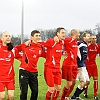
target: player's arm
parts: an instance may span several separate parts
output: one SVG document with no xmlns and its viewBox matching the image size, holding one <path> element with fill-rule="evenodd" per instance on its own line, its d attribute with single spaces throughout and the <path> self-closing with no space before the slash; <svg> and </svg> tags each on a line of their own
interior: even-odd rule
<svg viewBox="0 0 100 100">
<path fill-rule="evenodd" d="M 100 44 L 98 44 L 98 49 L 97 53 L 100 54 Z"/>
<path fill-rule="evenodd" d="M 40 45 L 41 43 L 44 47 L 51 48 L 52 46 L 51 39 L 48 39 L 48 40 L 44 42 L 40 42 Z"/>
<path fill-rule="evenodd" d="M 14 55 L 14 59 L 15 58 L 20 61 L 21 61 L 22 57 L 19 52 L 17 48 L 14 47 L 12 51 Z"/>
<path fill-rule="evenodd" d="M 81 56 L 81 60 L 83 61 L 84 59 L 84 62 L 87 58 L 87 47 L 85 46 L 80 47 L 79 49 Z"/>
<path fill-rule="evenodd" d="M 46 47 L 48 48 L 52 48 L 57 44 L 55 43 L 59 42 L 59 40 L 57 36 L 56 36 L 52 39 L 53 38 L 46 40 L 48 41 L 42 42 L 39 43 Z"/>
<path fill-rule="evenodd" d="M 25 49 L 23 48 L 27 48 L 25 47 L 30 46 L 31 42 L 30 41 L 32 40 L 30 40 L 26 41 L 26 42 L 19 45 L 15 46 L 16 50 L 17 48 L 19 52 L 23 50 Z"/>
</svg>

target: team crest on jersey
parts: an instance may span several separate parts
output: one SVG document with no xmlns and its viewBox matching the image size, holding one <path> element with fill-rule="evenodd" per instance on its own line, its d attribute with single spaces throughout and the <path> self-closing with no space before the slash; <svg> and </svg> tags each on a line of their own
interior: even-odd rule
<svg viewBox="0 0 100 100">
<path fill-rule="evenodd" d="M 33 55 L 33 58 L 36 58 L 36 55 Z"/>
<path fill-rule="evenodd" d="M 95 45 L 95 49 L 97 52 L 97 47 Z"/>
<path fill-rule="evenodd" d="M 11 58 L 11 53 L 8 53 L 8 58 Z"/>
</svg>

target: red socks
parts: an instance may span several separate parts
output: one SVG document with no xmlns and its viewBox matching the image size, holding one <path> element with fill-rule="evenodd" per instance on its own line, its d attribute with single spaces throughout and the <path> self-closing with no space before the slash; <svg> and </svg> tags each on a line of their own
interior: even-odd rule
<svg viewBox="0 0 100 100">
<path fill-rule="evenodd" d="M 54 90 L 53 94 L 52 95 L 52 100 L 57 100 L 57 99 L 59 95 L 59 92 L 61 91 Z"/>
<path fill-rule="evenodd" d="M 98 88 L 98 80 L 94 80 L 94 96 L 97 96 Z"/>
<path fill-rule="evenodd" d="M 65 97 L 69 97 L 69 96 L 73 90 L 74 86 L 73 84 L 68 91 Z"/>
<path fill-rule="evenodd" d="M 69 89 L 68 90 L 65 86 L 63 89 L 62 96 L 60 100 L 65 100 L 65 97 Z"/>
<path fill-rule="evenodd" d="M 48 91 L 46 94 L 46 99 L 44 100 L 51 100 L 51 94 L 52 96 L 52 100 L 57 100 L 57 99 L 59 95 L 59 92 L 61 91 L 54 90 L 53 95 L 52 93 Z"/>
<path fill-rule="evenodd" d="M 52 93 L 48 91 L 47 91 L 45 100 L 50 100 L 51 98 Z"/>
</svg>

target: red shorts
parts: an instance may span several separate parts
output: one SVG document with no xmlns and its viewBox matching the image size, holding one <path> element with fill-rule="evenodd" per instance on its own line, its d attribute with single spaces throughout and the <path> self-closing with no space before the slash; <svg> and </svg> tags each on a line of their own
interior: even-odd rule
<svg viewBox="0 0 100 100">
<path fill-rule="evenodd" d="M 70 66 L 66 65 L 68 66 L 63 65 L 62 68 L 62 79 L 66 79 L 68 81 L 73 81 L 71 80 L 76 79 L 77 75 L 77 66 L 73 66 L 69 65 Z"/>
<path fill-rule="evenodd" d="M 60 85 L 61 85 L 61 74 L 60 69 L 56 69 L 50 68 L 46 66 L 45 65 L 44 73 L 44 77 L 46 82 L 49 87 L 54 87 L 55 84 Z"/>
<path fill-rule="evenodd" d="M 96 64 L 94 63 L 95 64 L 87 65 L 86 66 L 88 73 L 89 77 L 94 76 L 98 77 L 98 69 Z"/>
<path fill-rule="evenodd" d="M 14 90 L 15 88 L 15 83 L 13 79 L 12 81 L 8 82 L 0 82 L 0 92 L 6 91 L 5 90 L 5 86 L 7 89 L 8 90 Z"/>
</svg>

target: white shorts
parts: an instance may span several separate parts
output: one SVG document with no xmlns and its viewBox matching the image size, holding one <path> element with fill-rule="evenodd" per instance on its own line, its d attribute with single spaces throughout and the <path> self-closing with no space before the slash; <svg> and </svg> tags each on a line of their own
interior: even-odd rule
<svg viewBox="0 0 100 100">
<path fill-rule="evenodd" d="M 86 69 L 86 67 L 82 67 L 78 68 L 78 70 L 77 79 L 75 80 L 80 80 L 78 81 L 83 82 L 90 81 L 88 73 Z"/>
</svg>

